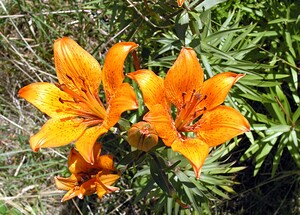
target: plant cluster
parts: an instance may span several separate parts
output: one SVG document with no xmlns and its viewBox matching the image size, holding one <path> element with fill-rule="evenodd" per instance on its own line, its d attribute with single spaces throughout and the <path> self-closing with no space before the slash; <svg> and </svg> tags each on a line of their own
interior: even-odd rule
<svg viewBox="0 0 300 215">
<path fill-rule="evenodd" d="M 299 198 L 300 170 L 299 124 L 300 110 L 299 86 L 300 24 L 298 12 L 300 5 L 297 1 L 254 0 L 240 1 L 225 0 L 157 1 L 148 0 L 140 1 L 125 0 L 119 1 L 98 0 L 94 1 L 14 1 L 0 1 L 1 51 L 0 71 L 4 71 L 0 86 L 0 124 L 1 135 L 0 160 L 2 172 L 0 172 L 0 213 L 27 214 L 68 212 L 104 214 L 134 213 L 143 214 L 207 214 L 216 213 L 265 214 L 298 213 L 300 206 Z M 20 97 L 39 108 L 39 112 Z M 65 145 L 73 142 L 75 149 Z"/>
</svg>

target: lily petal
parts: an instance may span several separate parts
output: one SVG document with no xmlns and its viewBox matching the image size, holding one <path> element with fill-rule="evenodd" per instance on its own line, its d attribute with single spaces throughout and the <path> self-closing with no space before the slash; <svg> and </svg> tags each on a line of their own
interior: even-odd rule
<svg viewBox="0 0 300 215">
<path fill-rule="evenodd" d="M 171 146 L 173 151 L 179 152 L 189 160 L 193 167 L 195 174 L 196 178 L 199 179 L 201 173 L 201 169 L 207 156 L 208 156 L 209 151 L 209 147 L 206 143 L 199 139 L 195 138 L 193 139 L 188 139 L 180 141 L 176 140 Z"/>
<path fill-rule="evenodd" d="M 89 89 L 93 95 L 97 95 L 101 80 L 101 69 L 100 65 L 95 58 L 86 51 L 81 47 L 73 40 L 67 37 L 63 37 L 63 38 L 56 40 L 54 44 L 54 59 L 56 71 L 59 83 L 64 84 L 71 90 L 79 95 L 83 89 Z"/>
<path fill-rule="evenodd" d="M 111 186 L 113 184 L 120 178 L 120 175 L 116 174 L 104 174 L 102 175 L 98 174 L 97 179 L 98 183 L 99 183 L 96 188 L 97 189 L 97 193 L 99 198 L 102 198 L 103 195 L 106 194 L 113 192 L 119 189 L 119 188 Z"/>
<path fill-rule="evenodd" d="M 236 110 L 230 107 L 224 106 L 220 106 L 212 110 L 204 113 L 202 117 L 197 123 L 197 128 L 195 132 L 198 137 L 202 139 L 210 146 L 216 146 L 223 143 L 228 140 L 238 135 L 246 132 L 250 130 L 250 125 L 246 118 L 242 115 Z"/>
<path fill-rule="evenodd" d="M 123 73 L 124 62 L 129 52 L 138 47 L 137 43 L 131 42 L 120 42 L 111 47 L 106 55 L 103 70 L 103 74 L 102 78 L 107 102 L 109 102 L 111 97 L 120 86 L 122 83 L 124 79 L 124 71 Z"/>
<path fill-rule="evenodd" d="M 78 180 L 76 176 L 73 173 L 69 178 L 65 178 L 58 176 L 54 177 L 55 181 L 55 186 L 56 184 L 57 189 L 64 190 L 69 190 L 73 188 L 76 184 Z"/>
<path fill-rule="evenodd" d="M 194 50 L 190 48 L 183 48 L 180 53 L 178 57 L 173 65 L 169 70 L 166 76 L 164 84 L 165 85 L 166 95 L 169 101 L 170 101 L 179 109 L 189 100 L 190 100 L 192 95 L 200 89 L 203 83 L 204 75 L 203 71 L 197 58 L 196 54 Z"/>
<path fill-rule="evenodd" d="M 103 127 L 104 126 L 108 129 L 115 125 L 120 119 L 122 113 L 127 110 L 133 110 L 138 108 L 138 103 L 136 97 L 136 95 L 132 87 L 127 83 L 122 83 L 116 91 L 111 99 L 108 104 L 107 111 L 107 116 L 103 123 Z"/>
<path fill-rule="evenodd" d="M 99 136 L 107 132 L 108 130 L 103 126 L 98 125 L 89 128 L 84 132 L 82 136 L 81 135 L 75 143 L 76 148 L 85 161 L 91 164 L 94 164 L 95 160 L 94 159 L 94 154 L 93 148 L 95 143 Z"/>
<path fill-rule="evenodd" d="M 80 154 L 81 153 L 77 152 L 74 148 L 72 148 L 68 157 L 68 167 L 71 173 L 74 174 L 83 173 L 87 171 L 88 169 L 92 169 L 93 167 L 89 162 L 88 164 Z"/>
<path fill-rule="evenodd" d="M 59 118 L 70 116 L 77 114 L 73 110 L 79 109 L 80 111 L 80 107 L 74 102 L 72 97 L 71 97 L 66 93 L 62 91 L 57 87 L 54 84 L 43 82 L 36 83 L 30 84 L 20 89 L 18 93 L 20 97 L 25 99 L 36 107 L 41 111 L 45 113 L 49 116 Z M 64 101 L 72 101 L 70 102 L 62 102 Z"/>
<path fill-rule="evenodd" d="M 45 123 L 39 132 L 30 138 L 30 145 L 33 151 L 37 152 L 39 148 L 56 147 L 66 145 L 72 142 L 82 135 L 86 129 L 86 125 L 82 122 L 82 120 L 74 118 L 62 118 L 64 119 L 56 118 L 51 118 Z"/>
<path fill-rule="evenodd" d="M 61 202 L 63 202 L 71 199 L 77 196 L 80 198 L 80 196 L 82 200 L 83 196 L 81 189 L 79 187 L 75 187 L 71 189 L 64 195 L 64 196 L 61 200 Z"/>
<path fill-rule="evenodd" d="M 158 105 L 153 106 L 151 110 L 145 115 L 143 119 L 153 125 L 154 125 L 156 132 L 157 130 L 158 135 L 163 141 L 166 146 L 171 146 L 174 141 L 179 138 L 179 134 L 176 129 L 172 118 L 170 114 L 162 105 L 158 104 Z"/>
<path fill-rule="evenodd" d="M 153 72 L 149 70 L 138 70 L 138 71 L 127 74 L 127 76 L 131 78 L 138 83 L 139 86 L 142 92 L 145 105 L 147 106 L 150 111 L 154 105 L 159 104 L 164 105 L 162 106 L 167 106 L 167 103 L 165 97 L 164 82 L 162 78 L 158 76 Z"/>
<path fill-rule="evenodd" d="M 203 96 L 206 96 L 206 99 L 205 99 L 199 104 L 200 108 L 204 107 L 207 109 L 205 110 L 210 110 L 214 108 L 223 103 L 229 91 L 236 82 L 241 78 L 245 76 L 245 74 L 237 74 L 230 72 L 225 72 L 216 75 L 209 79 L 205 81 L 202 88 L 200 92 Z"/>
<path fill-rule="evenodd" d="M 106 155 L 108 154 L 104 155 L 103 155 L 99 157 L 98 164 L 95 165 L 99 166 L 96 168 L 101 168 L 105 170 L 112 170 L 116 169 L 114 167 L 113 156 L 111 155 Z"/>
</svg>

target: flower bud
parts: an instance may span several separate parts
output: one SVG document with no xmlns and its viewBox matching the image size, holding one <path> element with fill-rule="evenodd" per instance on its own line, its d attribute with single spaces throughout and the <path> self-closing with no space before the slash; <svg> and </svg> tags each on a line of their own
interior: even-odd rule
<svg viewBox="0 0 300 215">
<path fill-rule="evenodd" d="M 128 131 L 128 136 L 127 140 L 131 146 L 132 146 L 140 150 L 147 152 L 158 143 L 158 136 L 156 131 L 154 128 L 154 126 L 146 122 L 142 121 L 132 125 L 130 129 Z"/>
</svg>

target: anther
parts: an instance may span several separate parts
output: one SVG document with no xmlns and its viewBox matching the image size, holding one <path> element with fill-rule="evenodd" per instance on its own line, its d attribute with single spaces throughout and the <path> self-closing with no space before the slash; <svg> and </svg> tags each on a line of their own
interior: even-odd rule
<svg viewBox="0 0 300 215">
<path fill-rule="evenodd" d="M 81 91 L 85 93 L 87 93 L 87 90 L 83 88 L 81 88 Z"/>
<path fill-rule="evenodd" d="M 66 73 L 66 77 L 71 80 L 72 80 L 72 77 L 67 74 Z"/>
<path fill-rule="evenodd" d="M 59 100 L 63 105 L 64 102 L 62 98 L 59 98 Z"/>
<path fill-rule="evenodd" d="M 78 100 L 75 96 L 73 99 L 75 103 L 79 103 L 79 98 Z"/>
<path fill-rule="evenodd" d="M 54 83 L 56 87 L 60 89 L 62 91 L 64 91 L 64 85 L 62 84 Z"/>
</svg>

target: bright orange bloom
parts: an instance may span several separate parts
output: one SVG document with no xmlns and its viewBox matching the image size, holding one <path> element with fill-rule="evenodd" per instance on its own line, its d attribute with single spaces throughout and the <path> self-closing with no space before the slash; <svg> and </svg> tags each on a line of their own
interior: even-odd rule
<svg viewBox="0 0 300 215">
<path fill-rule="evenodd" d="M 181 153 L 189 160 L 193 167 L 196 177 L 200 178 L 201 169 L 205 159 L 209 152 L 209 148 L 221 144 L 230 139 L 249 130 L 250 126 L 247 120 L 237 111 L 233 108 L 221 105 L 224 101 L 229 91 L 235 82 L 244 76 L 229 72 L 225 72 L 217 75 L 203 82 L 204 74 L 193 48 L 183 48 L 180 54 L 174 64 L 168 72 L 164 80 L 151 71 L 147 70 L 140 70 L 127 75 L 138 83 L 143 94 L 144 102 L 150 111 L 144 116 L 144 120 L 154 125 L 159 136 L 167 146 L 171 146 L 173 150 Z M 176 107 L 176 116 L 174 120 L 171 111 L 172 104 Z"/>
<path fill-rule="evenodd" d="M 77 149 L 87 162 L 94 163 L 93 146 L 98 137 L 106 132 L 117 123 L 120 118 L 122 112 L 126 110 L 132 110 L 137 108 L 137 101 L 134 91 L 128 83 L 123 83 L 124 78 L 123 67 L 125 59 L 130 51 L 138 46 L 132 42 L 122 42 L 115 45 L 108 51 L 104 64 L 103 71 L 96 59 L 83 49 L 74 41 L 68 37 L 64 37 L 55 41 L 54 46 L 54 60 L 59 84 L 47 83 L 43 82 L 31 84 L 19 90 L 19 96 L 27 100 L 43 112 L 47 114 L 50 118 L 44 125 L 39 132 L 30 138 L 31 149 L 38 152 L 39 148 L 63 146 L 74 141 Z M 102 79 L 103 86 L 106 97 L 106 106 L 101 102 L 98 95 L 99 87 Z"/>
<path fill-rule="evenodd" d="M 101 144 L 96 143 L 93 149 L 94 161 L 94 165 L 87 163 L 83 157 L 73 148 L 70 153 L 68 159 L 68 163 L 69 169 L 72 174 L 69 178 L 58 177 L 60 176 L 55 177 L 55 183 L 57 188 L 62 190 L 66 190 L 68 191 L 64 196 L 61 201 L 65 201 L 75 197 L 82 199 L 84 196 L 94 194 L 92 193 L 96 193 L 100 199 L 104 195 L 113 192 L 119 189 L 110 185 L 114 184 L 119 178 L 119 174 L 114 174 L 115 170 L 113 162 L 112 156 L 108 155 L 100 155 L 101 151 Z"/>
</svg>

